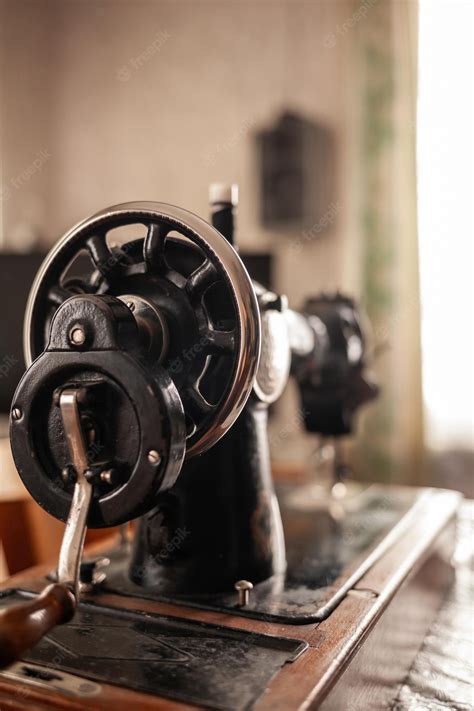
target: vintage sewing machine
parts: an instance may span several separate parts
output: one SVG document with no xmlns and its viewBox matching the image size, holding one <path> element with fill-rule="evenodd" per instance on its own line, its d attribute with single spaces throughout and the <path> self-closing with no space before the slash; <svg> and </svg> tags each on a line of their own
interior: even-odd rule
<svg viewBox="0 0 474 711">
<path fill-rule="evenodd" d="M 361 486 L 353 496 L 336 487 L 323 507 L 313 481 L 280 484 L 277 499 L 270 469 L 267 424 L 269 406 L 279 398 L 291 374 L 300 390 L 302 419 L 308 431 L 337 437 L 351 433 L 355 411 L 378 393 L 366 376 L 366 345 L 355 304 L 339 294 L 309 298 L 299 313 L 289 309 L 285 299 L 251 280 L 233 244 L 233 190 L 220 186 L 212 190 L 212 225 L 184 209 L 152 202 L 123 204 L 100 212 L 72 229 L 51 251 L 33 284 L 25 320 L 25 351 L 28 368 L 18 387 L 11 409 L 11 444 L 18 472 L 33 497 L 45 510 L 66 523 L 57 571 L 40 569 L 9 581 L 0 593 L 0 707 L 15 708 L 107 708 L 174 709 L 197 706 L 220 709 L 381 708 L 404 676 L 450 578 L 449 560 L 457 495 L 431 490 Z M 82 558 L 86 527 L 122 526 L 120 534 Z"/>
</svg>

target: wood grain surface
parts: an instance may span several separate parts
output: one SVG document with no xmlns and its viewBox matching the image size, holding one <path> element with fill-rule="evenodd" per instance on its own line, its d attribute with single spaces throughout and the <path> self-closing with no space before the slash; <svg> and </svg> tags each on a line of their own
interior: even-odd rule
<svg viewBox="0 0 474 711">
<path fill-rule="evenodd" d="M 455 515 L 461 497 L 454 492 L 431 490 L 417 515 L 382 556 L 354 586 L 328 618 L 319 624 L 291 625 L 260 621 L 160 602 L 100 593 L 93 596 L 94 602 L 132 610 L 139 610 L 213 623 L 239 629 L 305 640 L 310 646 L 297 660 L 284 666 L 255 705 L 256 711 L 293 711 L 300 708 L 310 708 L 363 710 L 384 708 L 389 698 L 394 698 L 447 588 L 452 578 L 450 558 L 454 543 Z M 133 708 L 173 711 L 193 707 L 104 684 L 99 694 L 92 698 L 75 698 L 15 683 L 0 676 L 0 709 L 113 709 L 117 711 Z M 44 575 L 48 569 L 43 566 L 9 580 L 2 588 L 16 587 L 39 591 L 45 586 Z"/>
</svg>

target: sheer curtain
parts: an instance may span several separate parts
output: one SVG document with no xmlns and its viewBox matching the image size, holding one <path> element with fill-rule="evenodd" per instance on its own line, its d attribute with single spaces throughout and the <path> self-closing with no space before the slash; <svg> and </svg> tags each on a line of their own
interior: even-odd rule
<svg viewBox="0 0 474 711">
<path fill-rule="evenodd" d="M 420 248 L 423 318 L 423 386 L 427 426 L 427 442 L 432 449 L 473 448 L 473 354 L 472 328 L 474 321 L 473 259 L 472 91 L 474 79 L 472 39 L 474 14 L 471 2 L 448 2 L 444 0 L 420 0 L 420 35 L 419 58 L 420 84 L 418 111 L 418 181 Z"/>
<path fill-rule="evenodd" d="M 374 2 L 354 3 L 354 17 L 360 17 L 354 24 L 353 40 L 354 70 L 352 134 L 354 168 L 350 189 L 353 196 L 353 227 L 357 249 L 350 251 L 352 279 L 372 323 L 374 344 L 373 369 L 382 388 L 381 396 L 362 418 L 362 431 L 357 443 L 356 468 L 360 475 L 387 481 L 418 483 L 422 481 L 423 447 L 420 329 L 420 301 L 418 261 L 416 199 L 416 109 L 417 87 L 417 3 L 413 1 L 393 0 Z"/>
</svg>

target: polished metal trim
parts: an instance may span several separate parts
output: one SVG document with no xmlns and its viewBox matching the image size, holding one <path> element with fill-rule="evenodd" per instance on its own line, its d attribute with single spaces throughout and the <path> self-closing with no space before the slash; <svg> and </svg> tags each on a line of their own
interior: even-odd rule
<svg viewBox="0 0 474 711">
<path fill-rule="evenodd" d="M 85 537 L 87 520 L 92 496 L 92 486 L 85 476 L 88 466 L 87 453 L 82 431 L 78 403 L 78 389 L 64 389 L 60 395 L 60 408 L 67 442 L 76 476 L 76 481 L 71 505 L 60 549 L 58 568 L 58 582 L 72 587 L 77 600 L 79 593 L 79 572 Z"/>
<path fill-rule="evenodd" d="M 17 696 L 25 698 L 29 693 L 27 689 L 21 688 L 25 685 L 48 691 L 56 691 L 68 696 L 81 697 L 85 698 L 96 696 L 103 690 L 101 685 L 88 679 L 64 671 L 52 670 L 51 667 L 22 661 L 10 665 L 7 669 L 0 671 L 0 678 L 8 679 L 20 685 Z"/>
<path fill-rule="evenodd" d="M 153 202 L 131 202 L 110 207 L 81 222 L 67 232 L 46 257 L 32 285 L 25 314 L 24 329 L 24 350 L 27 367 L 31 364 L 33 358 L 32 347 L 34 306 L 39 288 L 48 276 L 48 271 L 59 253 L 65 248 L 66 244 L 78 241 L 84 233 L 124 218 L 130 224 L 138 223 L 147 224 L 155 220 L 162 220 L 183 231 L 206 253 L 211 252 L 227 275 L 237 309 L 239 337 L 239 351 L 233 379 L 226 399 L 216 411 L 215 416 L 207 432 L 186 451 L 186 458 L 203 453 L 210 448 L 227 432 L 242 410 L 251 392 L 257 371 L 260 353 L 261 333 L 259 309 L 251 280 L 241 260 L 232 246 L 218 231 L 203 219 L 184 209 L 168 204 Z"/>
</svg>

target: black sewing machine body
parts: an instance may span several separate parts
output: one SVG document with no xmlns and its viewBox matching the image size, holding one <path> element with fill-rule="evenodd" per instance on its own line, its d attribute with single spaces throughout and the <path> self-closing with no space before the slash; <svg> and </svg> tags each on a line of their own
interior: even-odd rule
<svg viewBox="0 0 474 711">
<path fill-rule="evenodd" d="M 337 438 L 351 434 L 359 407 L 377 395 L 377 387 L 366 378 L 367 348 L 355 302 L 340 294 L 312 296 L 297 313 L 288 308 L 285 298 L 252 283 L 232 246 L 233 201 L 221 198 L 213 203 L 213 228 L 182 210 L 151 203 L 117 206 L 76 227 L 49 256 L 34 285 L 25 326 L 26 353 L 31 364 L 16 393 L 12 408 L 11 443 L 19 473 L 35 499 L 76 534 L 76 546 L 63 544 L 56 578 L 83 599 L 72 621 L 51 630 L 24 658 L 33 668 L 61 671 L 70 693 L 77 675 L 90 680 L 91 699 L 103 683 L 214 708 L 253 708 L 278 670 L 308 654 L 315 629 L 335 619 L 342 603 L 413 529 L 419 517 L 438 505 L 438 497 L 412 489 L 349 485 L 342 499 L 329 494 L 323 506 L 317 480 L 273 486 L 267 428 L 269 407 L 279 399 L 289 377 L 294 377 L 300 390 L 302 422 L 309 432 Z M 91 560 L 80 561 L 80 527 L 121 525 L 134 518 L 133 537 L 125 533 Z M 110 248 L 105 240 L 106 230 L 134 222 L 146 225 L 146 238 Z M 64 269 L 85 246 L 95 267 L 89 276 L 64 276 Z M 79 480 L 77 446 L 82 451 L 84 492 L 90 491 L 86 520 L 77 508 Z M 26 598 L 37 585 L 8 589 L 0 598 L 0 607 Z M 17 665 L 9 678 L 20 684 L 28 674 Z M 48 691 L 64 694 L 64 683 L 56 679 Z M 451 521 L 456 502 L 448 500 L 445 523 Z M 340 485 L 346 469 L 338 463 L 334 482 Z M 172 604 L 175 617 L 163 617 L 162 606 Z"/>
</svg>

